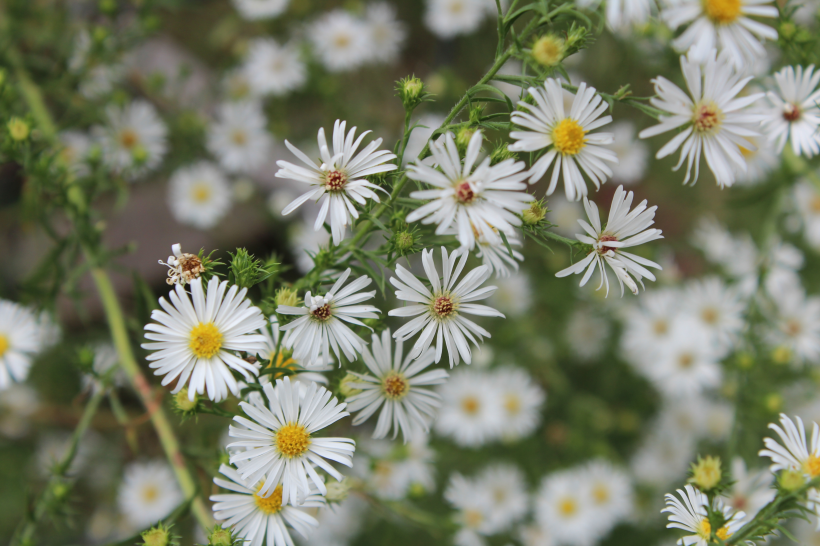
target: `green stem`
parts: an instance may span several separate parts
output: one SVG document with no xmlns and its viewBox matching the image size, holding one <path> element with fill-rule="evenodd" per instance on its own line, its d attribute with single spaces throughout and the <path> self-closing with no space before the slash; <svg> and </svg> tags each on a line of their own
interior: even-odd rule
<svg viewBox="0 0 820 546">
<path fill-rule="evenodd" d="M 57 135 L 57 130 L 46 106 L 39 88 L 31 79 L 26 70 L 20 53 L 13 47 L 9 46 L 5 51 L 6 57 L 13 68 L 20 90 L 36 121 L 38 127 L 46 138 L 52 142 L 56 141 Z"/>
<path fill-rule="evenodd" d="M 55 467 L 43 491 L 35 503 L 34 509 L 30 516 L 22 522 L 10 544 L 13 545 L 27 545 L 34 544 L 33 540 L 37 525 L 43 518 L 48 510 L 51 501 L 55 499 L 55 490 L 64 479 L 76 455 L 79 443 L 90 425 L 93 418 L 99 407 L 101 401 L 105 395 L 105 389 L 100 388 L 92 397 L 87 404 L 79 422 L 73 433 L 67 450 L 65 454 Z"/>
<path fill-rule="evenodd" d="M 145 406 L 185 498 L 192 501 L 191 506 L 195 517 L 203 528 L 212 526 L 212 517 L 199 492 L 198 487 L 186 464 L 180 449 L 180 445 L 160 400 L 156 398 L 150 385 L 143 375 L 132 351 L 124 316 L 109 276 L 105 270 L 95 267 L 90 270 L 103 304 L 114 344 L 119 356 L 120 364 L 134 387 L 138 395 Z"/>
</svg>

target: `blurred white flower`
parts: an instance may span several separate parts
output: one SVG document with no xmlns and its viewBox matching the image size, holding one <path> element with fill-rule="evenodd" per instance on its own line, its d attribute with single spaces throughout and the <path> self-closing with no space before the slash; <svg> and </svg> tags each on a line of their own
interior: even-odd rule
<svg viewBox="0 0 820 546">
<path fill-rule="evenodd" d="M 94 354 L 92 367 L 94 374 L 84 374 L 82 378 L 82 383 L 84 388 L 95 392 L 103 387 L 103 383 L 99 378 L 108 378 L 110 384 L 116 387 L 121 387 L 127 384 L 128 380 L 123 369 L 119 367 L 119 356 L 113 344 L 109 342 L 104 342 L 96 345 L 93 350 Z"/>
<path fill-rule="evenodd" d="M 814 250 L 820 250 L 820 192 L 807 180 L 801 180 L 794 187 L 794 201 L 803 223 L 803 234 L 806 241 Z"/>
<path fill-rule="evenodd" d="M 765 468 L 753 471 L 748 471 L 742 458 L 736 456 L 731 462 L 731 478 L 733 482 L 727 494 L 728 498 L 728 503 L 734 510 L 746 512 L 752 519 L 758 513 L 761 508 L 774 499 L 776 492 L 771 486 L 775 476 Z"/>
<path fill-rule="evenodd" d="M 451 39 L 459 35 L 472 33 L 478 29 L 487 13 L 485 0 L 426 0 L 426 7 L 424 17 L 424 22 L 427 28 L 440 39 Z"/>
<path fill-rule="evenodd" d="M 267 160 L 272 144 L 272 140 L 266 129 L 267 120 L 260 104 L 254 100 L 220 104 L 217 109 L 216 119 L 210 126 L 207 136 L 207 148 L 218 159 L 221 166 L 230 173 L 247 173 L 255 171 Z"/>
<path fill-rule="evenodd" d="M 209 229 L 218 224 L 231 208 L 233 197 L 231 188 L 223 173 L 212 163 L 201 161 L 194 164 L 177 170 L 172 176 L 169 182 L 168 202 L 173 216 L 178 222 L 201 229 Z"/>
<path fill-rule="evenodd" d="M 44 348 L 42 328 L 38 322 L 37 318 L 31 309 L 7 300 L 0 300 L 0 393 L 8 388 L 15 382 L 23 382 L 28 376 L 33 356 Z"/>
<path fill-rule="evenodd" d="M 727 355 L 737 341 L 738 337 L 745 325 L 744 314 L 745 306 L 735 289 L 726 285 L 719 277 L 708 277 L 703 279 L 690 282 L 682 295 L 686 312 L 698 320 L 702 328 L 709 333 L 719 357 L 723 357 Z"/>
<path fill-rule="evenodd" d="M 700 394 L 706 390 L 719 387 L 722 379 L 722 370 L 719 363 L 719 355 L 707 332 L 691 319 L 686 317 L 674 322 L 674 328 L 667 343 L 659 347 L 654 365 L 642 367 L 642 371 L 666 397 L 682 397 Z"/>
<path fill-rule="evenodd" d="M 307 77 L 307 69 L 304 62 L 300 58 L 300 54 L 297 46 L 293 44 L 280 45 L 275 40 L 268 38 L 259 38 L 251 41 L 248 47 L 248 52 L 243 67 L 252 93 L 257 96 L 282 96 L 300 88 L 305 84 Z M 247 0 L 257 2 L 260 0 Z"/>
<path fill-rule="evenodd" d="M 13 384 L 0 393 L 0 434 L 13 439 L 17 439 L 26 435 L 30 427 L 29 418 L 36 413 L 40 406 L 39 398 L 36 391 L 26 384 Z"/>
<path fill-rule="evenodd" d="M 498 277 L 493 281 L 497 286 L 496 291 L 490 296 L 488 301 L 492 307 L 497 308 L 512 317 L 521 316 L 529 309 L 533 301 L 532 289 L 529 276 L 526 272 L 520 271 L 508 277 Z"/>
<path fill-rule="evenodd" d="M 647 169 L 649 157 L 649 150 L 646 144 L 636 138 L 636 130 L 634 124 L 628 121 L 621 121 L 613 124 L 611 128 L 613 137 L 613 141 L 609 148 L 616 154 L 619 162 L 611 167 L 613 173 L 612 181 L 627 185 L 631 185 L 640 181 L 643 177 Z"/>
<path fill-rule="evenodd" d="M 550 473 L 543 479 L 535 499 L 535 520 L 543 528 L 549 530 L 556 543 L 577 546 L 593 546 L 608 530 L 595 507 L 590 489 L 583 487 L 583 474 L 577 468 Z"/>
<path fill-rule="evenodd" d="M 452 541 L 457 546 L 480 546 L 486 544 L 483 537 L 493 534 L 495 525 L 490 516 L 494 506 L 494 501 L 488 489 L 480 487 L 474 480 L 467 479 L 459 473 L 455 473 L 450 476 L 447 487 L 444 492 L 444 497 L 457 512 L 455 519 L 459 529 Z"/>
<path fill-rule="evenodd" d="M 314 533 L 299 543 L 311 546 L 346 546 L 352 543 L 351 539 L 357 535 L 361 527 L 363 519 L 369 508 L 368 503 L 358 496 L 349 496 L 340 502 L 329 504 L 319 509 L 315 516 L 320 524 Z"/>
<path fill-rule="evenodd" d="M 595 360 L 603 354 L 607 347 L 607 342 L 611 332 L 610 322 L 598 312 L 582 307 L 577 307 L 571 314 L 566 326 L 566 339 L 574 357 L 583 362 L 590 362 Z"/>
<path fill-rule="evenodd" d="M 337 9 L 326 13 L 308 26 L 307 35 L 320 62 L 331 72 L 341 72 L 353 70 L 365 63 L 373 55 L 372 50 L 375 46 L 372 40 L 370 30 L 364 21 L 341 9 Z"/>
<path fill-rule="evenodd" d="M 768 109 L 762 122 L 770 141 L 776 143 L 776 152 L 780 155 L 788 139 L 795 154 L 812 157 L 820 152 L 820 78 L 820 71 L 813 72 L 815 66 L 811 65 L 804 71 L 803 67 L 785 67 L 774 75 L 780 94 L 770 91 L 766 95 L 772 107 Z"/>
<path fill-rule="evenodd" d="M 766 180 L 769 176 L 779 165 L 780 159 L 778 155 L 772 147 L 766 144 L 765 137 L 761 136 L 754 136 L 744 137 L 750 144 L 749 148 L 744 147 L 741 140 L 740 151 L 746 162 L 746 168 L 745 173 L 742 169 L 736 168 L 735 177 L 735 183 L 741 186 L 751 186 L 756 185 Z"/>
<path fill-rule="evenodd" d="M 626 472 L 603 459 L 592 460 L 580 469 L 582 487 L 586 489 L 586 494 L 591 498 L 592 510 L 597 514 L 598 524 L 603 528 L 602 533 L 606 533 L 622 521 L 629 519 L 633 515 L 634 505 L 634 496 L 631 480 Z"/>
<path fill-rule="evenodd" d="M 106 108 L 106 124 L 102 129 L 98 129 L 105 164 L 115 171 L 124 173 L 131 179 L 146 174 L 159 166 L 168 149 L 167 140 L 167 127 L 152 104 L 140 99 L 136 100 L 121 108 L 111 105 Z"/>
<path fill-rule="evenodd" d="M 273 18 L 283 13 L 287 8 L 290 0 L 232 0 L 234 6 L 239 13 L 244 19 L 253 20 Z"/>
<path fill-rule="evenodd" d="M 130 463 L 125 469 L 123 480 L 119 487 L 117 495 L 117 503 L 120 512 L 130 524 L 133 531 L 143 530 L 160 521 L 170 514 L 184 499 L 182 494 L 178 487 L 176 478 L 167 463 L 158 461 Z"/>
<path fill-rule="evenodd" d="M 398 57 L 407 35 L 407 31 L 404 24 L 397 20 L 395 7 L 385 2 L 374 2 L 367 5 L 365 13 L 364 22 L 369 32 L 371 45 L 370 52 L 372 61 L 387 63 L 395 62 Z"/>
<path fill-rule="evenodd" d="M 793 286 L 789 289 L 781 291 L 776 299 L 776 308 L 777 312 L 774 318 L 772 327 L 766 333 L 766 339 L 771 345 L 784 348 L 789 352 L 790 359 L 797 364 L 805 362 L 816 364 L 820 361 L 820 297 L 814 296 L 808 297 L 800 286 Z"/>
<path fill-rule="evenodd" d="M 492 508 L 486 515 L 487 527 L 492 534 L 502 533 L 508 530 L 525 516 L 529 510 L 529 497 L 524 476 L 518 468 L 512 465 L 503 463 L 497 463 L 487 467 L 473 479 L 480 495 L 490 497 L 492 504 Z"/>
<path fill-rule="evenodd" d="M 452 374 L 448 382 L 438 387 L 437 391 L 442 399 L 442 405 L 434 424 L 434 430 L 438 435 L 450 437 L 458 446 L 476 448 L 498 438 L 506 424 L 503 408 L 502 394 L 494 378 L 483 373 L 468 369 L 461 368 Z"/>
<path fill-rule="evenodd" d="M 87 134 L 83 132 L 72 130 L 60 132 L 59 139 L 62 146 L 59 153 L 59 157 L 65 165 L 69 172 L 76 176 L 84 176 L 88 174 L 89 170 L 87 163 L 88 154 L 93 144 L 91 137 Z"/>
<path fill-rule="evenodd" d="M 537 385 L 526 371 L 518 367 L 506 366 L 495 369 L 490 372 L 490 380 L 498 391 L 501 401 L 504 425 L 501 431 L 502 437 L 505 441 L 514 441 L 527 437 L 532 434 L 539 425 L 541 420 L 541 410 L 546 398 L 544 391 Z"/>
</svg>

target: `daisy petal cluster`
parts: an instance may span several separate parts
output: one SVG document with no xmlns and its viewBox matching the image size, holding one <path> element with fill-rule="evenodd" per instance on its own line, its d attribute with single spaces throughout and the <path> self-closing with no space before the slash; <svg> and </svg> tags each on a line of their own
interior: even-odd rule
<svg viewBox="0 0 820 546">
<path fill-rule="evenodd" d="M 365 342 L 344 323 L 365 326 L 359 319 L 378 318 L 379 309 L 371 305 L 359 305 L 363 302 L 374 297 L 376 291 L 364 292 L 359 291 L 372 283 L 371 279 L 367 276 L 360 277 L 343 288 L 352 270 L 348 268 L 324 296 L 314 295 L 309 291 L 305 294 L 304 307 L 297 307 L 281 305 L 277 307 L 277 313 L 287 315 L 296 315 L 300 317 L 279 328 L 287 334 L 283 342 L 286 349 L 293 349 L 294 357 L 298 360 L 325 365 L 332 349 L 338 359 L 343 354 L 351 361 L 355 361 L 357 353 L 361 353 Z"/>
<path fill-rule="evenodd" d="M 607 223 L 602 226 L 597 206 L 584 198 L 584 204 L 590 223 L 581 219 L 577 220 L 587 234 L 577 234 L 576 239 L 592 247 L 588 255 L 581 261 L 557 273 L 557 278 L 584 272 L 580 285 L 584 287 L 596 269 L 600 269 L 600 288 L 605 284 L 609 293 L 609 282 L 604 264 L 608 265 L 615 274 L 621 288 L 621 296 L 624 292 L 625 284 L 633 294 L 638 294 L 638 285 L 644 277 L 654 281 L 656 277 L 645 267 L 661 268 L 659 264 L 623 250 L 624 249 L 662 238 L 661 230 L 648 227 L 653 224 L 656 206 L 647 208 L 647 200 L 643 201 L 632 210 L 633 192 L 625 192 L 620 185 L 614 195 Z"/>
<path fill-rule="evenodd" d="M 288 7 L 290 0 L 232 0 L 233 5 L 243 18 L 249 20 L 258 20 L 272 18 L 276 17 L 283 13 Z"/>
<path fill-rule="evenodd" d="M 449 253 L 441 246 L 443 277 L 439 276 L 434 262 L 432 249 L 422 251 L 422 263 L 431 287 L 429 288 L 399 263 L 396 267 L 396 277 L 391 277 L 390 282 L 396 289 L 396 298 L 411 304 L 389 311 L 389 316 L 415 317 L 394 333 L 393 337 L 402 342 L 420 333 L 410 354 L 413 359 L 420 358 L 435 340 L 435 361 L 439 362 L 446 344 L 451 368 L 459 363 L 461 358 L 470 365 L 472 358 L 468 340 L 477 347 L 483 337 L 492 337 L 485 329 L 463 316 L 472 315 L 504 318 L 503 314 L 488 306 L 474 303 L 490 296 L 495 290 L 494 286 L 480 287 L 492 274 L 487 266 L 480 266 L 472 270 L 456 284 L 469 256 L 466 252 L 456 251 Z"/>
<path fill-rule="evenodd" d="M 307 69 L 300 57 L 298 47 L 293 44 L 281 45 L 271 38 L 253 40 L 248 46 L 248 53 L 242 69 L 252 93 L 256 96 L 283 96 L 302 87 L 307 80 Z M 256 3 L 260 0 L 249 0 Z"/>
<path fill-rule="evenodd" d="M 312 530 L 318 526 L 318 522 L 307 509 L 324 507 L 325 503 L 324 498 L 313 489 L 307 494 L 303 503 L 298 507 L 290 506 L 283 502 L 283 488 L 279 484 L 267 498 L 258 494 L 262 484 L 253 484 L 244 480 L 236 470 L 224 464 L 218 470 L 228 480 L 218 477 L 214 477 L 214 484 L 231 492 L 211 495 L 210 500 L 214 502 L 214 519 L 224 522 L 222 526 L 231 526 L 238 536 L 244 539 L 249 546 L 269 546 L 294 544 L 289 531 L 294 530 L 303 538 L 307 538 Z"/>
<path fill-rule="evenodd" d="M 243 102 L 223 103 L 217 109 L 217 120 L 210 126 L 207 136 L 207 148 L 218 160 L 221 166 L 230 173 L 248 173 L 260 168 L 267 158 L 272 145 L 272 139 L 266 129 L 267 121 L 260 104 L 254 101 L 241 101 Z"/>
<path fill-rule="evenodd" d="M 661 512 L 669 513 L 669 522 L 666 528 L 674 528 L 693 533 L 682 538 L 678 543 L 687 545 L 706 546 L 714 542 L 713 535 L 724 541 L 732 536 L 744 523 L 745 513 L 741 511 L 734 512 L 731 508 L 722 505 L 720 499 L 716 500 L 714 510 L 722 513 L 724 523 L 719 529 L 713 529 L 708 516 L 709 501 L 705 495 L 691 485 L 686 485 L 683 490 L 677 490 L 680 499 L 671 494 L 666 494 L 666 507 Z"/>
<path fill-rule="evenodd" d="M 200 162 L 190 166 L 180 169 L 174 173 L 169 182 L 169 206 L 174 217 L 178 222 L 202 229 L 208 229 L 213 227 L 229 212 L 232 202 L 232 190 L 224 174 L 214 165 L 208 162 Z"/>
<path fill-rule="evenodd" d="M 611 116 L 600 116 L 610 107 L 594 89 L 581 82 L 568 113 L 565 109 L 562 83 L 558 79 L 550 78 L 545 81 L 544 89 L 529 88 L 528 93 L 535 100 L 535 105 L 522 101 L 518 103 L 524 110 L 517 110 L 511 114 L 511 122 L 525 130 L 511 132 L 510 137 L 517 141 L 509 145 L 509 151 L 526 152 L 546 151 L 532 166 L 528 173 L 531 184 L 543 177 L 552 165 L 553 170 L 547 192 L 550 196 L 556 189 L 559 177 L 562 177 L 567 199 L 576 200 L 586 196 L 588 192 L 584 174 L 598 187 L 614 174 L 608 163 L 618 164 L 616 153 L 602 146 L 613 143 L 612 133 L 592 133 L 597 129 L 611 122 Z"/>
<path fill-rule="evenodd" d="M 794 67 L 788 66 L 773 75 L 779 92 L 769 91 L 766 96 L 771 105 L 762 122 L 770 140 L 776 144 L 777 154 L 781 153 L 787 141 L 790 143 L 795 154 L 811 157 L 820 153 L 820 79 L 820 71 L 815 71 L 813 64 L 804 70 L 802 66 Z"/>
<path fill-rule="evenodd" d="M 137 100 L 121 108 L 110 106 L 106 109 L 107 124 L 101 130 L 101 145 L 105 164 L 115 171 L 124 173 L 132 179 L 150 172 L 158 167 L 167 151 L 167 137 L 168 129 L 152 104 L 142 100 Z"/>
<path fill-rule="evenodd" d="M 395 164 L 384 164 L 395 159 L 395 155 L 385 150 L 378 150 L 382 143 L 382 139 L 374 140 L 358 153 L 359 146 L 369 131 L 365 131 L 356 138 L 356 126 L 345 135 L 346 123 L 338 120 L 334 124 L 332 151 L 328 148 L 323 127 L 318 131 L 318 145 L 322 163 L 318 164 L 286 140 L 286 146 L 307 168 L 282 160 L 276 162 L 280 168 L 275 177 L 289 179 L 309 185 L 311 189 L 292 202 L 282 211 L 282 215 L 288 215 L 310 199 L 322 204 L 313 229 L 319 231 L 328 217 L 334 244 L 338 244 L 344 239 L 346 227 L 359 217 L 355 204 L 364 206 L 368 199 L 379 202 L 378 194 L 374 190 L 385 191 L 366 180 L 366 176 L 393 171 L 397 168 Z"/>
<path fill-rule="evenodd" d="M 713 48 L 725 53 L 734 68 L 741 69 L 752 66 L 760 58 L 765 58 L 766 52 L 761 41 L 765 39 L 776 40 L 778 35 L 775 29 L 749 17 L 759 17 L 774 18 L 778 17 L 778 9 L 772 5 L 772 0 L 683 0 L 675 3 L 670 2 L 666 8 L 662 10 L 660 16 L 673 30 L 687 24 L 688 28 L 672 42 L 673 47 L 681 52 L 687 52 L 691 60 L 698 62 L 707 61 Z"/>
<path fill-rule="evenodd" d="M 31 310 L 16 303 L 5 300 L 0 300 L 0 393 L 11 387 L 14 382 L 23 382 L 28 376 L 33 357 L 43 349 L 43 330 L 35 313 Z"/>
<path fill-rule="evenodd" d="M 442 141 L 429 141 L 433 161 L 440 169 L 433 168 L 422 161 L 408 167 L 408 178 L 432 185 L 434 189 L 415 191 L 410 194 L 411 198 L 430 201 L 410 213 L 407 217 L 408 222 L 420 221 L 424 224 L 437 224 L 436 233 L 440 235 L 454 229 L 462 247 L 472 250 L 478 240 L 484 239 L 488 245 L 501 246 L 503 242 L 499 231 L 511 238 L 515 236 L 515 226 L 521 226 L 521 220 L 517 215 L 534 197 L 520 190 L 526 189 L 524 163 L 509 159 L 491 166 L 489 156 L 476 166 L 484 136 L 477 130 L 470 139 L 463 162 L 457 149 L 452 133 L 447 133 Z"/>
<path fill-rule="evenodd" d="M 316 437 L 315 433 L 350 414 L 344 411 L 346 404 L 339 404 L 328 390 L 314 383 L 300 396 L 300 390 L 286 377 L 277 381 L 275 386 L 271 383 L 264 385 L 264 391 L 269 403 L 260 400 L 250 403 L 241 401 L 240 406 L 248 417 L 236 416 L 234 420 L 239 426 L 230 425 L 229 435 L 238 440 L 228 445 L 229 449 L 237 448 L 230 457 L 231 464 L 235 464 L 242 479 L 250 483 L 263 482 L 256 492 L 261 498 L 271 498 L 278 493 L 280 502 L 295 505 L 304 505 L 314 488 L 324 495 L 328 493 L 323 479 L 316 471 L 315 466 L 340 481 L 343 477 L 327 460 L 351 467 L 355 441 L 345 438 Z"/>
<path fill-rule="evenodd" d="M 370 374 L 352 373 L 359 380 L 351 382 L 349 386 L 362 392 L 346 398 L 349 411 L 358 413 L 353 421 L 354 425 L 362 424 L 381 408 L 378 420 L 373 434 L 373 438 L 384 438 L 392 428 L 394 440 L 401 430 L 405 444 L 421 430 L 426 433 L 440 403 L 440 396 L 424 387 L 445 383 L 449 375 L 445 370 L 424 371 L 434 362 L 435 351 L 429 348 L 415 360 L 411 354 L 404 356 L 402 340 L 397 342 L 393 353 L 390 328 L 382 332 L 381 338 L 374 334 L 372 338 L 372 352 L 365 346 L 362 351 L 362 358 Z"/>
<path fill-rule="evenodd" d="M 212 401 L 221 401 L 227 397 L 228 391 L 239 397 L 239 385 L 231 371 L 239 372 L 247 379 L 259 373 L 255 367 L 234 353 L 240 351 L 253 353 L 264 348 L 264 337 L 254 332 L 266 323 L 261 311 L 245 298 L 248 289 L 240 289 L 235 285 L 228 289 L 228 282 L 212 277 L 205 290 L 201 277 L 190 282 L 190 295 L 180 283 L 169 293 L 170 303 L 163 297 L 159 301 L 162 310 L 153 310 L 151 317 L 154 322 L 145 326 L 147 342 L 141 346 L 152 353 L 147 358 L 156 376 L 164 376 L 162 384 L 167 385 L 176 379 L 175 394 L 188 384 L 189 399 L 193 400 L 196 394 L 206 394 Z"/>
<path fill-rule="evenodd" d="M 734 69 L 726 55 L 717 56 L 713 49 L 703 62 L 694 58 L 680 57 L 681 67 L 690 95 L 685 94 L 680 88 L 666 78 L 659 76 L 652 80 L 658 96 L 650 101 L 653 106 L 669 114 L 661 116 L 659 124 L 641 131 L 639 138 L 649 138 L 672 130 L 683 129 L 656 153 L 658 160 L 681 149 L 680 159 L 674 170 L 679 169 L 686 160 L 687 168 L 684 184 L 697 181 L 702 153 L 720 188 L 734 184 L 736 171 L 746 172 L 747 166 L 741 150 L 756 150 L 747 138 L 760 136 L 754 128 L 760 121 L 760 115 L 748 109 L 764 95 L 760 93 L 738 96 L 753 76 L 744 77 Z"/>
</svg>

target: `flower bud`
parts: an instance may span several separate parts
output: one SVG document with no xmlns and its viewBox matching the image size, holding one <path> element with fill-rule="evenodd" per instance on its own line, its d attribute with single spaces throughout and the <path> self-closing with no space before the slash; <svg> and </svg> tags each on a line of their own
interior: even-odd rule
<svg viewBox="0 0 820 546">
<path fill-rule="evenodd" d="M 781 365 L 789 364 L 792 360 L 792 353 L 789 347 L 783 346 L 778 346 L 773 350 L 771 354 L 771 358 L 774 364 Z"/>
<path fill-rule="evenodd" d="M 13 140 L 20 141 L 27 139 L 30 133 L 30 127 L 28 123 L 17 117 L 13 117 L 7 122 L 7 127 L 10 135 Z"/>
<path fill-rule="evenodd" d="M 504 142 L 500 142 L 493 150 L 490 155 L 491 164 L 495 165 L 496 164 L 509 159 L 517 159 L 517 155 L 513 152 L 508 149 L 508 145 Z"/>
<path fill-rule="evenodd" d="M 775 413 L 779 412 L 782 408 L 783 402 L 782 396 L 777 393 L 771 393 L 765 397 L 764 402 L 765 406 L 770 412 Z"/>
<path fill-rule="evenodd" d="M 361 392 L 361 390 L 352 387 L 350 383 L 355 383 L 361 380 L 353 374 L 348 373 L 341 381 L 339 387 L 339 392 L 346 398 L 352 396 Z"/>
<path fill-rule="evenodd" d="M 691 468 L 692 476 L 689 481 L 703 491 L 709 491 L 719 484 L 722 476 L 721 465 L 721 461 L 719 457 L 708 456 L 705 458 L 698 457 L 697 463 L 692 463 Z"/>
<path fill-rule="evenodd" d="M 475 130 L 467 127 L 462 127 L 458 132 L 455 139 L 456 146 L 461 153 L 464 153 L 469 145 L 470 141 L 475 133 Z"/>
<path fill-rule="evenodd" d="M 559 64 L 564 59 L 565 45 L 564 40 L 553 34 L 548 34 L 539 38 L 533 45 L 531 49 L 531 54 L 534 60 L 539 64 L 546 67 L 553 67 Z"/>
<path fill-rule="evenodd" d="M 159 523 L 157 526 L 145 531 L 141 534 L 141 538 L 145 546 L 169 546 L 174 543 L 174 538 L 170 532 L 170 528 L 166 527 Z"/>
<path fill-rule="evenodd" d="M 131 151 L 132 158 L 136 166 L 144 164 L 148 159 L 148 152 L 144 146 L 138 144 L 133 147 Z"/>
<path fill-rule="evenodd" d="M 530 206 L 521 213 L 525 224 L 530 225 L 536 225 L 544 219 L 546 214 L 546 208 L 541 201 L 533 201 Z"/>
<path fill-rule="evenodd" d="M 400 97 L 406 110 L 412 110 L 422 102 L 427 99 L 429 95 L 422 80 L 414 76 L 409 76 L 397 82 L 397 90 Z"/>
<path fill-rule="evenodd" d="M 277 290 L 274 298 L 276 306 L 287 306 L 294 307 L 299 305 L 299 299 L 296 290 L 286 287 L 284 287 Z"/>
<path fill-rule="evenodd" d="M 195 393 L 193 400 L 189 400 L 189 392 L 187 387 L 183 387 L 179 392 L 175 394 L 173 399 L 174 403 L 174 407 L 177 412 L 184 414 L 188 414 L 195 413 L 199 400 L 199 395 Z"/>
<path fill-rule="evenodd" d="M 208 536 L 208 546 L 232 546 L 237 540 L 233 535 L 230 528 L 225 529 L 218 525 L 217 524 Z"/>
<path fill-rule="evenodd" d="M 805 478 L 801 472 L 793 470 L 783 470 L 778 477 L 778 482 L 781 488 L 787 491 L 794 491 L 803 486 L 806 482 Z"/>
<path fill-rule="evenodd" d="M 410 251 L 415 243 L 415 239 L 412 233 L 407 231 L 402 231 L 394 234 L 394 243 L 396 248 L 399 252 L 404 253 Z"/>
<path fill-rule="evenodd" d="M 740 352 L 736 358 L 737 366 L 742 369 L 747 370 L 753 367 L 755 362 L 753 355 L 745 352 Z"/>
</svg>

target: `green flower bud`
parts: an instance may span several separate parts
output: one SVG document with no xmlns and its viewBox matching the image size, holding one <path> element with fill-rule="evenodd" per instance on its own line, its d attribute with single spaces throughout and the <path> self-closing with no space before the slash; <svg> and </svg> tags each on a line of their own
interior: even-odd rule
<svg viewBox="0 0 820 546">
<path fill-rule="evenodd" d="M 131 151 L 131 155 L 136 166 L 143 165 L 148 159 L 149 154 L 146 148 L 140 144 L 136 144 Z"/>
<path fill-rule="evenodd" d="M 189 400 L 189 392 L 187 387 L 183 387 L 179 392 L 175 394 L 173 399 L 175 410 L 180 413 L 187 414 L 195 413 L 199 400 L 199 395 L 195 393 L 193 400 Z"/>
<path fill-rule="evenodd" d="M 470 141 L 475 133 L 475 130 L 467 127 L 462 127 L 458 132 L 455 139 L 455 142 L 460 152 L 464 153 L 469 145 Z"/>
<path fill-rule="evenodd" d="M 168 529 L 164 528 L 160 523 L 160 525 L 143 532 L 141 536 L 144 546 L 167 546 L 171 543 L 172 539 Z"/>
<path fill-rule="evenodd" d="M 490 154 L 491 164 L 495 164 L 499 163 L 508 159 L 517 159 L 517 155 L 513 152 L 508 149 L 508 144 L 502 141 L 498 144 Z"/>
<path fill-rule="evenodd" d="M 415 239 L 412 233 L 407 231 L 402 231 L 394 234 L 394 243 L 397 250 L 402 253 L 408 252 L 412 249 L 415 242 Z"/>
<path fill-rule="evenodd" d="M 236 543 L 241 542 L 241 539 L 234 537 L 230 528 L 225 529 L 217 524 L 208 536 L 208 546 L 232 546 Z"/>
<path fill-rule="evenodd" d="M 793 470 L 783 470 L 778 477 L 778 482 L 781 487 L 782 488 L 787 491 L 794 491 L 802 487 L 806 482 L 805 478 L 801 472 Z"/>
<path fill-rule="evenodd" d="M 230 273 L 229 280 L 241 288 L 250 288 L 271 276 L 274 264 L 263 265 L 261 261 L 251 254 L 244 248 L 238 248 L 235 254 L 231 253 Z"/>
<path fill-rule="evenodd" d="M 397 82 L 397 88 L 398 94 L 401 99 L 406 110 L 412 110 L 422 102 L 428 99 L 430 95 L 427 91 L 422 80 L 414 76 L 409 76 Z"/>
<path fill-rule="evenodd" d="M 360 379 L 352 374 L 348 373 L 341 381 L 339 387 L 339 392 L 346 398 L 352 396 L 361 392 L 362 390 L 351 387 L 351 383 L 355 383 L 360 381 Z"/>
<path fill-rule="evenodd" d="M 698 457 L 697 463 L 692 463 L 691 468 L 692 476 L 689 481 L 703 491 L 709 491 L 719 484 L 722 476 L 721 461 L 719 457 L 708 456 L 705 458 Z"/>
<path fill-rule="evenodd" d="M 533 201 L 530 206 L 521 213 L 525 224 L 530 225 L 536 225 L 544 219 L 546 214 L 547 209 L 546 208 L 541 201 Z"/>
<path fill-rule="evenodd" d="M 299 305 L 299 299 L 296 290 L 286 287 L 284 287 L 277 290 L 275 296 L 274 301 L 277 306 L 287 306 L 294 307 Z"/>
<path fill-rule="evenodd" d="M 13 117 L 7 122 L 7 127 L 10 135 L 13 140 L 20 141 L 27 139 L 30 133 L 30 127 L 28 123 L 17 117 Z"/>
<path fill-rule="evenodd" d="M 350 479 L 346 477 L 340 482 L 331 481 L 326 484 L 327 492 L 325 498 L 330 502 L 339 502 L 347 498 L 347 497 L 351 488 Z"/>
<path fill-rule="evenodd" d="M 553 67 L 559 64 L 563 60 L 565 51 L 565 43 L 563 39 L 553 34 L 548 34 L 539 38 L 533 45 L 531 49 L 531 55 L 536 62 L 541 65 L 547 67 Z"/>
</svg>

